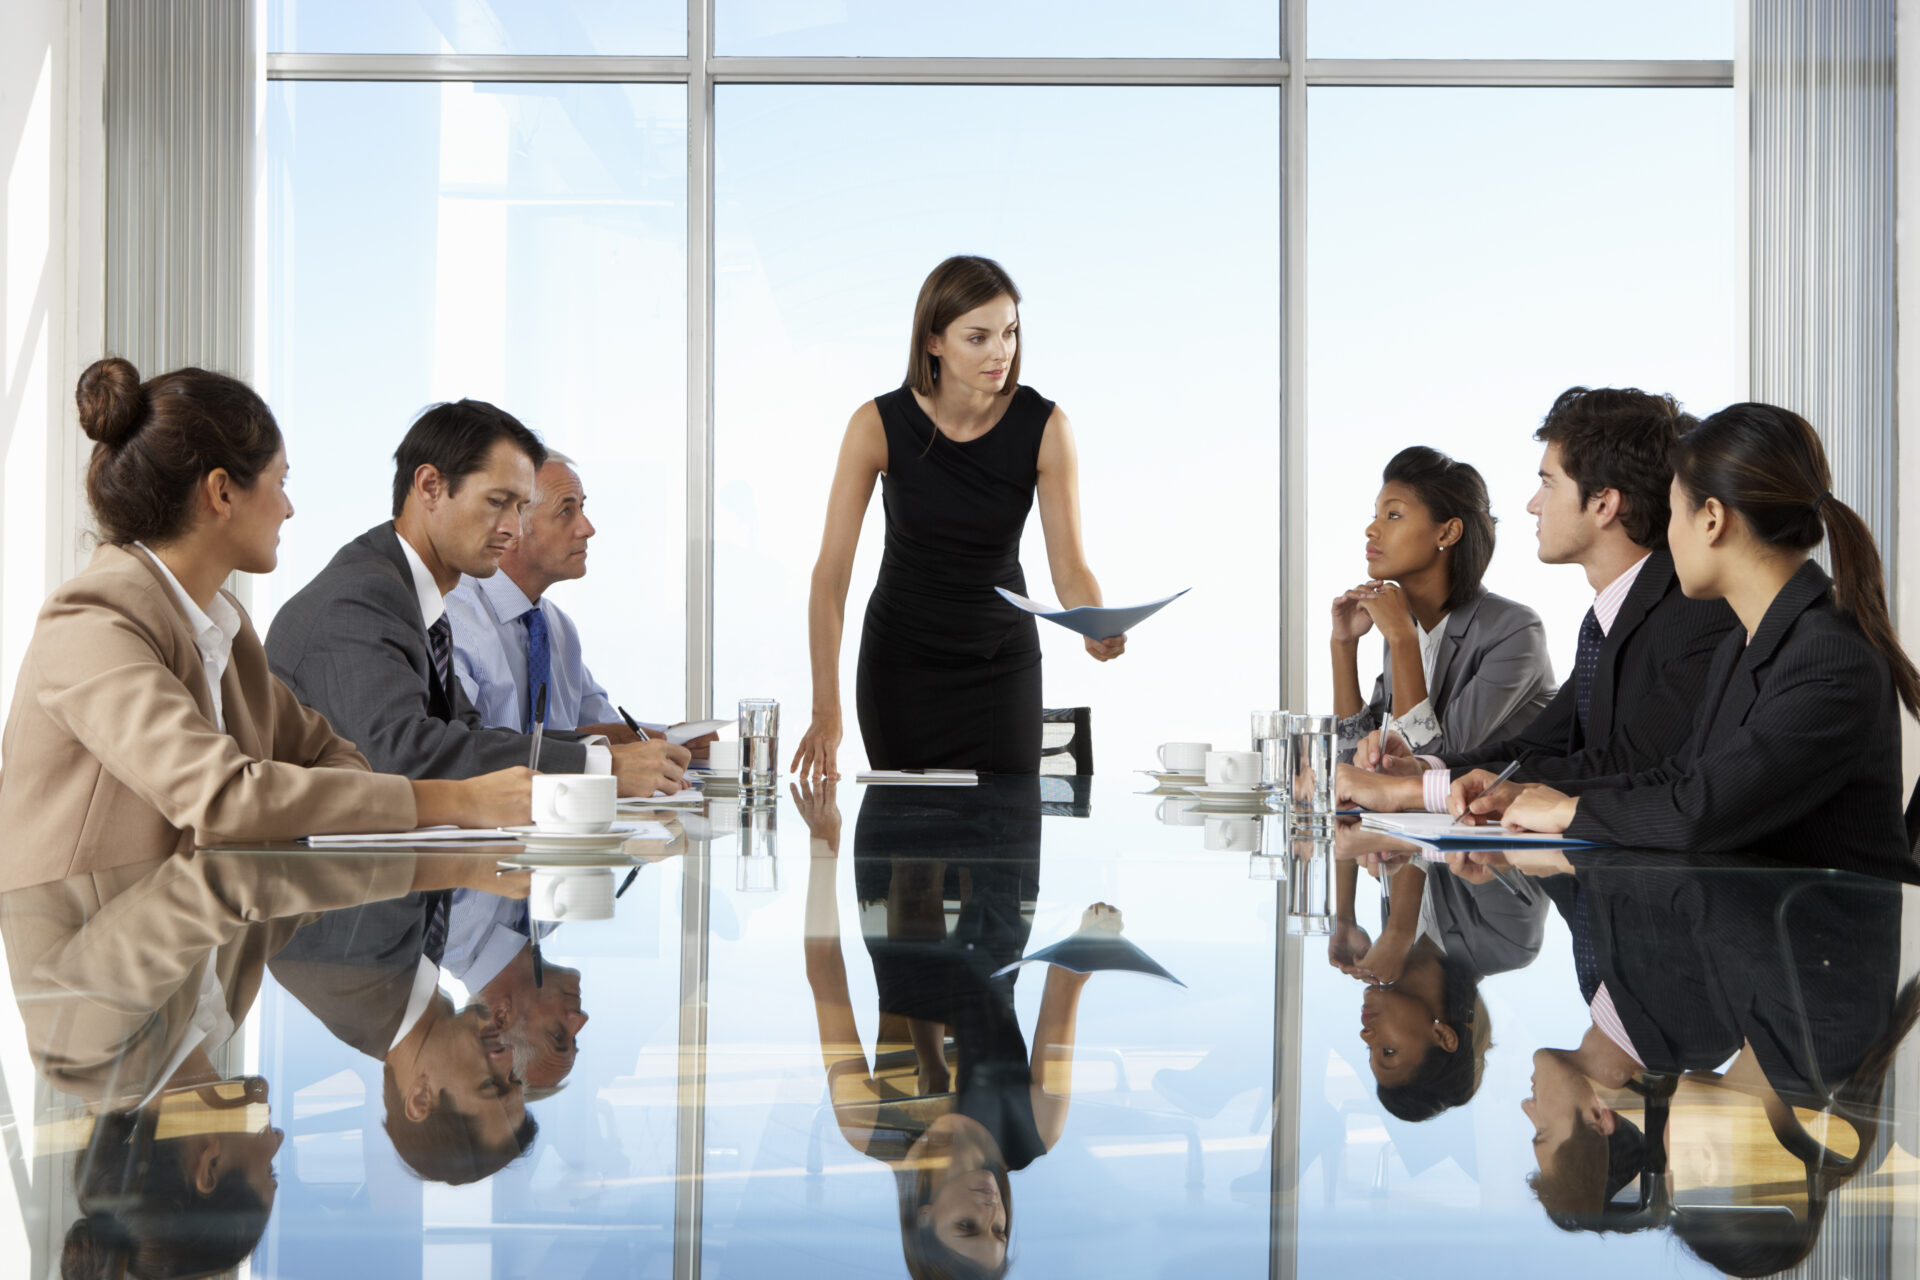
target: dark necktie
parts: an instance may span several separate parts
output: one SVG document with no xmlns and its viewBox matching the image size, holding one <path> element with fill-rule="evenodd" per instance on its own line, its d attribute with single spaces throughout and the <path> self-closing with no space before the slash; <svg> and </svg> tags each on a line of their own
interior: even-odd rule
<svg viewBox="0 0 1920 1280">
<path fill-rule="evenodd" d="M 547 625 L 543 611 L 537 605 L 524 614 L 521 619 L 527 629 L 527 716 L 526 731 L 531 732 L 534 727 L 534 706 L 538 702 L 540 689 L 548 684 L 550 677 L 550 660 Z"/>
<path fill-rule="evenodd" d="M 1594 611 L 1591 607 L 1585 615 L 1579 633 L 1574 674 L 1578 722 L 1583 742 L 1586 736 L 1592 693 L 1598 669 L 1600 653 L 1605 637 Z"/>
<path fill-rule="evenodd" d="M 436 677 L 450 708 L 453 702 L 451 679 L 452 648 L 450 620 L 444 613 L 427 628 L 430 653 Z"/>
<path fill-rule="evenodd" d="M 1577 980 L 1584 1002 L 1591 1004 L 1601 983 L 1601 974 L 1588 916 L 1588 896 L 1576 880 L 1570 926 Z"/>
<path fill-rule="evenodd" d="M 423 945 L 423 956 L 437 967 L 442 962 L 448 935 L 451 893 L 439 892 L 434 895 L 427 919 Z"/>
</svg>

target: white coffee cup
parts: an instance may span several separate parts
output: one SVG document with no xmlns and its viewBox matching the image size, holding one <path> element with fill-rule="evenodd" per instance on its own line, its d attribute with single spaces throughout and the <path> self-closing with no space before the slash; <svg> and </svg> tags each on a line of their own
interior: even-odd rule
<svg viewBox="0 0 1920 1280">
<path fill-rule="evenodd" d="M 735 781 L 739 766 L 740 754 L 740 743 L 738 739 L 717 740 L 710 744 L 708 762 L 713 773 L 717 779 Z"/>
<path fill-rule="evenodd" d="M 1209 751 L 1204 758 L 1205 777 L 1209 786 L 1251 787 L 1260 783 L 1262 775 L 1261 754 L 1253 751 Z"/>
<path fill-rule="evenodd" d="M 1205 847 L 1211 851 L 1250 853 L 1258 851 L 1260 847 L 1261 822 L 1259 818 L 1216 815 L 1208 815 L 1205 820 Z"/>
<path fill-rule="evenodd" d="M 1166 826 L 1187 827 L 1203 825 L 1206 815 L 1198 811 L 1199 798 L 1190 797 L 1167 797 L 1160 802 L 1156 810 L 1157 819 Z"/>
<path fill-rule="evenodd" d="M 532 870 L 528 901 L 529 916 L 535 921 L 588 921 L 610 919 L 614 913 L 615 885 L 612 869 L 605 867 L 543 867 Z"/>
<path fill-rule="evenodd" d="M 532 779 L 532 812 L 535 825 L 544 831 L 587 834 L 609 831 L 614 821 L 618 796 L 618 781 L 613 775 L 539 774 Z"/>
<path fill-rule="evenodd" d="M 1204 768 L 1207 755 L 1211 748 L 1211 743 L 1191 742 L 1169 742 L 1158 747 L 1158 757 L 1164 770 L 1169 772 L 1198 773 Z"/>
</svg>

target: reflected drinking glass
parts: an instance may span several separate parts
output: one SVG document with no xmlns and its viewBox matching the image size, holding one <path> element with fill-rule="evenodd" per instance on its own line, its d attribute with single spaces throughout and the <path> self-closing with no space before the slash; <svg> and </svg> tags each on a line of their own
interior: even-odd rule
<svg viewBox="0 0 1920 1280">
<path fill-rule="evenodd" d="M 1289 719 L 1290 761 L 1290 808 L 1295 824 L 1317 828 L 1331 827 L 1335 816 L 1335 774 L 1336 720 L 1330 716 L 1294 715 Z"/>
<path fill-rule="evenodd" d="M 1285 877 L 1288 884 L 1288 932 L 1295 936 L 1319 936 L 1331 933 L 1334 912 L 1333 841 L 1331 836 L 1296 836 L 1290 844 Z"/>
<path fill-rule="evenodd" d="M 778 779 L 778 729 L 779 707 L 777 700 L 764 698 L 742 698 L 738 705 L 738 722 L 740 745 L 739 786 L 743 796 L 774 794 Z"/>
<path fill-rule="evenodd" d="M 737 863 L 735 888 L 740 892 L 772 892 L 777 890 L 777 837 L 776 808 L 770 805 L 741 809 L 739 816 L 739 855 Z"/>
<path fill-rule="evenodd" d="M 1283 710 L 1255 711 L 1251 713 L 1251 735 L 1252 749 L 1262 754 L 1262 783 L 1274 787 L 1282 787 L 1290 774 L 1289 745 L 1289 713 Z"/>
</svg>

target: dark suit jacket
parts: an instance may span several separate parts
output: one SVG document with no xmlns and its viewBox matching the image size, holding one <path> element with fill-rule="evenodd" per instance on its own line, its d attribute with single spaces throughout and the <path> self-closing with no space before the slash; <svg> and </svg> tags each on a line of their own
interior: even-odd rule
<svg viewBox="0 0 1920 1280">
<path fill-rule="evenodd" d="M 1497 768 L 1514 759 L 1526 760 L 1515 776 L 1518 780 L 1550 782 L 1638 771 L 1653 767 L 1685 748 L 1717 649 L 1738 620 L 1725 601 L 1689 600 L 1681 590 L 1670 551 L 1663 547 L 1650 553 L 1603 642 L 1590 703 L 1588 727 L 1583 735 L 1577 717 L 1575 679 L 1567 678 L 1549 706 L 1517 736 L 1441 757 L 1456 774 L 1477 767 Z"/>
<path fill-rule="evenodd" d="M 517 731 L 485 727 L 456 678 L 444 689 L 435 675 L 412 574 L 392 523 L 382 523 L 343 547 L 330 563 L 279 610 L 270 628 L 265 648 L 273 671 L 308 705 L 324 713 L 339 733 L 359 746 L 376 771 L 401 774 L 414 779 L 464 778 L 528 762 L 530 737 Z M 578 735 L 549 730 L 544 739 L 540 767 L 549 772 L 581 772 L 587 755 Z"/>
<path fill-rule="evenodd" d="M 1568 837 L 1598 843 L 1701 852 L 1765 847 L 1797 860 L 1879 866 L 1911 862 L 1904 830 L 1900 710 L 1888 665 L 1857 625 L 1833 604 L 1828 576 L 1810 559 L 1789 581 L 1770 606 L 1750 644 L 1739 627 L 1724 638 L 1707 682 L 1691 741 L 1683 751 L 1652 769 L 1558 784 L 1581 800 Z"/>
<path fill-rule="evenodd" d="M 399 1029 L 425 949 L 428 920 L 445 891 L 408 893 L 404 896 L 329 913 L 298 930 L 269 963 L 274 978 L 341 1041 L 378 1060 L 384 1060 Z"/>
</svg>

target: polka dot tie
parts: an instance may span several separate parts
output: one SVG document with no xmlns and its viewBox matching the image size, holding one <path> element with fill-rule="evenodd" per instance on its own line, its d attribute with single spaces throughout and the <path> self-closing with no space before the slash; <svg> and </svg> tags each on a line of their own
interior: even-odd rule
<svg viewBox="0 0 1920 1280">
<path fill-rule="evenodd" d="M 1599 663 L 1600 652 L 1605 638 L 1594 611 L 1590 608 L 1586 614 L 1579 633 L 1574 674 L 1578 722 L 1583 741 L 1586 737 L 1592 693 Z"/>
</svg>

